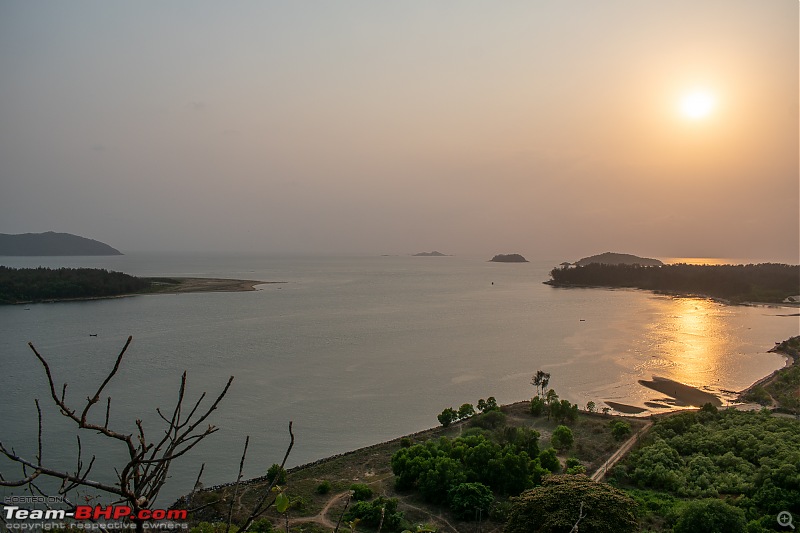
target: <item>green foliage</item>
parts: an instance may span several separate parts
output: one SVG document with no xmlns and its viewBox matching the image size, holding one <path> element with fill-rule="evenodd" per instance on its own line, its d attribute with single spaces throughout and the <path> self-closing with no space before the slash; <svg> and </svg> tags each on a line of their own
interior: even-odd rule
<svg viewBox="0 0 800 533">
<path fill-rule="evenodd" d="M 768 413 L 742 412 L 731 409 L 714 413 L 708 408 L 699 412 L 674 415 L 658 421 L 650 432 L 647 442 L 630 455 L 618 472 L 618 480 L 640 487 L 664 491 L 675 497 L 690 498 L 716 498 L 730 496 L 728 503 L 742 510 L 749 521 L 773 518 L 782 510 L 800 514 L 800 423 L 791 419 L 772 416 Z"/>
<path fill-rule="evenodd" d="M 747 529 L 745 515 L 741 509 L 729 505 L 718 499 L 706 499 L 698 501 L 691 501 L 685 504 L 676 523 L 673 528 L 673 533 L 692 533 L 701 531 L 705 533 L 745 533 Z"/>
<path fill-rule="evenodd" d="M 627 438 L 631 433 L 631 427 L 629 423 L 623 421 L 615 420 L 610 422 L 610 426 L 612 435 L 617 441 L 621 441 Z"/>
<path fill-rule="evenodd" d="M 772 404 L 772 398 L 768 391 L 762 385 L 757 385 L 748 391 L 746 394 L 742 395 L 741 399 L 746 402 L 757 403 L 764 406 L 768 406 Z"/>
<path fill-rule="evenodd" d="M 79 268 L 66 268 L 52 269 L 40 267 L 17 269 L 0 265 L 0 305 L 21 302 L 115 296 L 146 291 L 151 285 L 150 280 L 139 278 L 122 273 L 101 269 Z"/>
<path fill-rule="evenodd" d="M 277 485 L 285 485 L 287 477 L 286 470 L 277 464 L 273 464 L 268 470 L 266 476 L 267 480 L 271 483 L 275 481 Z"/>
<path fill-rule="evenodd" d="M 574 438 L 571 430 L 567 427 L 563 425 L 559 425 L 553 432 L 551 438 L 551 444 L 560 451 L 563 451 L 571 448 L 574 442 Z"/>
<path fill-rule="evenodd" d="M 273 525 L 271 521 L 267 518 L 263 518 L 254 521 L 248 529 L 247 532 L 260 533 L 271 533 L 273 530 Z M 231 533 L 233 533 L 233 529 L 231 529 Z"/>
<path fill-rule="evenodd" d="M 595 285 L 615 287 L 629 287 L 678 293 L 694 293 L 729 299 L 737 302 L 746 301 L 760 301 L 779 302 L 788 296 L 800 294 L 800 266 L 779 264 L 737 265 L 688 265 L 684 264 L 655 266 L 595 264 L 583 266 L 553 269 L 550 274 L 556 285 Z"/>
<path fill-rule="evenodd" d="M 530 412 L 533 416 L 537 417 L 542 415 L 544 411 L 545 407 L 544 401 L 538 396 L 536 396 L 531 399 Z"/>
<path fill-rule="evenodd" d="M 447 427 L 454 421 L 458 420 L 458 413 L 454 409 L 450 408 L 446 408 L 437 416 L 438 420 L 442 425 L 443 427 Z"/>
<path fill-rule="evenodd" d="M 571 457 L 566 460 L 565 467 L 566 473 L 574 475 L 577 474 L 586 474 L 586 468 L 577 458 Z"/>
<path fill-rule="evenodd" d="M 362 501 L 369 500 L 373 495 L 373 491 L 368 485 L 364 484 L 354 484 L 349 487 L 352 492 L 352 499 L 356 501 Z"/>
<path fill-rule="evenodd" d="M 484 400 L 485 399 L 480 399 L 477 404 L 478 411 L 483 412 L 500 409 L 494 397 L 490 396 L 488 399 Z"/>
<path fill-rule="evenodd" d="M 479 427 L 485 429 L 496 429 L 506 425 L 506 415 L 498 410 L 489 410 L 478 416 L 471 418 L 470 425 L 474 427 Z"/>
<path fill-rule="evenodd" d="M 397 510 L 398 500 L 395 498 L 388 499 L 383 497 L 379 497 L 372 501 L 360 501 L 351 506 L 344 515 L 344 520 L 350 522 L 358 520 L 368 526 L 377 528 L 383 522 L 383 528 L 394 531 L 399 529 L 403 521 L 403 513 Z"/>
<path fill-rule="evenodd" d="M 189 533 L 225 533 L 228 531 L 227 527 L 227 523 L 219 522 L 214 522 L 212 523 L 203 521 L 191 528 Z M 232 524 L 229 533 L 238 533 L 239 529 L 236 525 Z"/>
<path fill-rule="evenodd" d="M 471 417 L 475 414 L 475 410 L 472 404 L 465 403 L 460 406 L 458 413 L 458 418 L 463 420 L 464 419 Z"/>
<path fill-rule="evenodd" d="M 596 405 L 594 401 L 588 401 L 586 405 L 586 410 L 590 413 L 595 413 L 597 409 Z"/>
<path fill-rule="evenodd" d="M 541 467 L 553 473 L 558 473 L 561 469 L 561 464 L 558 459 L 556 450 L 553 448 L 549 448 L 542 451 L 539 455 L 539 460 Z"/>
<path fill-rule="evenodd" d="M 450 489 L 463 483 L 481 483 L 502 494 L 518 494 L 523 490 L 538 484 L 547 471 L 542 468 L 538 459 L 532 458 L 528 451 L 538 450 L 538 432 L 521 428 L 517 431 L 511 432 L 502 431 L 499 438 L 503 442 L 497 442 L 482 435 L 464 435 L 453 440 L 443 438 L 401 449 L 393 455 L 391 461 L 392 469 L 396 476 L 396 486 L 398 490 L 416 489 L 429 502 L 444 504 Z M 493 414 L 489 412 L 480 416 Z"/>
<path fill-rule="evenodd" d="M 468 520 L 478 517 L 487 518 L 492 504 L 494 501 L 494 496 L 490 488 L 480 483 L 462 483 L 451 488 L 448 493 L 449 507 L 457 517 Z"/>
<path fill-rule="evenodd" d="M 327 480 L 325 480 L 322 482 L 316 487 L 315 492 L 318 494 L 323 495 L 327 494 L 331 491 L 332 487 L 331 483 Z"/>
<path fill-rule="evenodd" d="M 412 446 L 413 442 L 412 441 L 409 437 L 402 437 L 400 441 L 401 448 L 402 447 L 407 448 L 411 446 Z"/>
<path fill-rule="evenodd" d="M 622 491 L 603 483 L 595 482 L 582 475 L 548 476 L 541 486 L 524 492 L 518 497 L 512 499 L 512 506 L 504 533 L 569 532 L 580 518 L 579 530 L 601 533 L 622 533 L 637 531 L 636 503 Z"/>
</svg>

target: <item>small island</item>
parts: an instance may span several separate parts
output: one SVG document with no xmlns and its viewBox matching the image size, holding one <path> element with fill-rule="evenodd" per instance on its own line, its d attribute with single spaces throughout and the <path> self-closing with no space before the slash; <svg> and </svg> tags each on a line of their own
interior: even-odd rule
<svg viewBox="0 0 800 533">
<path fill-rule="evenodd" d="M 427 252 L 423 252 L 417 253 L 412 256 L 417 257 L 446 257 L 449 255 L 433 250 L 435 251 Z"/>
<path fill-rule="evenodd" d="M 99 299 L 145 294 L 169 294 L 193 292 L 234 292 L 255 290 L 255 285 L 270 283 L 262 281 L 201 278 L 178 278 L 164 277 L 142 278 L 103 269 L 85 268 L 25 268 L 17 269 L 0 265 L 0 304 L 12 304 Z"/>
<path fill-rule="evenodd" d="M 499 254 L 494 256 L 489 262 L 514 263 L 527 263 L 528 261 L 522 255 L 514 253 L 515 254 Z"/>
<path fill-rule="evenodd" d="M 577 261 L 574 265 L 581 266 L 585 266 L 594 263 L 609 265 L 620 265 L 618 264 L 629 265 L 654 266 L 662 266 L 664 263 L 656 259 L 639 257 L 635 255 L 629 254 L 609 252 L 583 258 Z"/>
<path fill-rule="evenodd" d="M 102 242 L 68 233 L 60 233 L 50 231 L 42 233 L 8 234 L 0 234 L 0 256 L 102 256 L 123 255 L 120 251 Z"/>
</svg>

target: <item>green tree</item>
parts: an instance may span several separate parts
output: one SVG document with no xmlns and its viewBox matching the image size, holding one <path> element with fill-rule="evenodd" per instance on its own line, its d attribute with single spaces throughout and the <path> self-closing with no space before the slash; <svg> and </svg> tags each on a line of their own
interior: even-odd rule
<svg viewBox="0 0 800 533">
<path fill-rule="evenodd" d="M 558 533 L 570 531 L 589 531 L 597 533 L 631 533 L 637 530 L 638 526 L 635 513 L 637 504 L 622 491 L 606 484 L 593 481 L 583 475 L 561 475 L 546 477 L 541 486 L 524 492 L 518 497 L 512 499 L 512 505 L 504 533 Z"/>
<path fill-rule="evenodd" d="M 458 413 L 452 408 L 446 408 L 437 416 L 438 420 L 444 427 L 448 427 L 452 422 L 458 419 Z"/>
<path fill-rule="evenodd" d="M 567 427 L 563 425 L 559 425 L 553 432 L 551 438 L 551 442 L 553 446 L 560 451 L 564 451 L 572 447 L 574 440 L 572 431 Z"/>
<path fill-rule="evenodd" d="M 465 403 L 460 406 L 458 413 L 458 419 L 465 419 L 469 418 L 475 414 L 475 410 L 472 404 Z"/>
<path fill-rule="evenodd" d="M 619 441 L 623 440 L 631 434 L 631 427 L 629 423 L 615 420 L 610 423 L 611 433 L 614 438 Z"/>
<path fill-rule="evenodd" d="M 531 399 L 530 412 L 532 415 L 537 417 L 542 415 L 545 407 L 544 401 L 538 396 Z"/>
<path fill-rule="evenodd" d="M 706 500 L 692 501 L 688 502 L 683 509 L 673 529 L 673 533 L 692 533 L 696 532 L 713 533 L 744 533 L 747 529 L 747 523 L 743 510 L 729 505 L 718 499 L 704 499 Z"/>
<path fill-rule="evenodd" d="M 352 492 L 352 499 L 356 501 L 364 501 L 369 500 L 373 495 L 373 491 L 368 485 L 361 483 L 357 484 L 354 484 L 349 487 Z"/>
<path fill-rule="evenodd" d="M 586 405 L 586 411 L 590 413 L 595 413 L 597 409 L 596 405 L 594 401 L 588 401 Z"/>
<path fill-rule="evenodd" d="M 539 453 L 539 460 L 542 467 L 548 470 L 553 473 L 555 473 L 561 470 L 561 464 L 557 456 L 557 453 L 555 449 L 551 447 Z"/>
<path fill-rule="evenodd" d="M 535 386 L 537 391 L 537 395 L 544 395 L 544 391 L 549 383 L 550 378 L 550 374 L 545 372 L 541 370 L 537 370 L 536 374 L 532 378 L 531 384 Z"/>
<path fill-rule="evenodd" d="M 287 477 L 286 470 L 277 464 L 273 464 L 268 470 L 266 476 L 267 480 L 271 483 L 274 482 L 279 485 L 285 485 Z"/>
<path fill-rule="evenodd" d="M 554 407 L 552 406 L 557 405 L 556 412 L 560 407 L 559 398 L 557 394 L 554 389 L 549 389 L 545 395 L 544 400 L 547 407 L 548 417 L 549 421 Z"/>
<path fill-rule="evenodd" d="M 477 516 L 488 517 L 491 506 L 494 501 L 494 497 L 490 488 L 481 483 L 462 483 L 451 488 L 448 494 L 449 506 L 456 516 L 462 519 L 473 519 Z"/>
</svg>

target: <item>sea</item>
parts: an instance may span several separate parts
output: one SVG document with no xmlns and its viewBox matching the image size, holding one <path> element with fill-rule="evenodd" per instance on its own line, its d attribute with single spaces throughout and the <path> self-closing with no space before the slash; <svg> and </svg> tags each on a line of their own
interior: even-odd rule
<svg viewBox="0 0 800 533">
<path fill-rule="evenodd" d="M 782 340 L 800 333 L 798 309 L 778 306 L 729 306 L 709 299 L 672 297 L 639 290 L 565 289 L 542 284 L 559 260 L 493 264 L 486 257 L 344 256 L 267 256 L 133 253 L 111 257 L 4 257 L 0 264 L 15 267 L 100 267 L 140 276 L 173 276 L 245 279 L 265 282 L 250 292 L 144 295 L 113 299 L 0 306 L 0 443 L 22 455 L 37 455 L 37 398 L 42 409 L 43 463 L 74 471 L 80 453 L 84 467 L 96 456 L 90 477 L 112 481 L 114 465 L 126 459 L 123 445 L 84 431 L 80 437 L 53 405 L 43 368 L 29 346 L 29 341 L 48 361 L 59 393 L 66 382 L 66 400 L 81 409 L 111 369 L 128 336 L 134 337 L 117 375 L 104 390 L 88 418 L 102 424 L 110 396 L 109 427 L 123 433 L 134 433 L 139 418 L 149 439 L 161 439 L 165 425 L 157 409 L 167 417 L 174 410 L 183 371 L 187 372 L 184 416 L 205 392 L 199 412 L 221 393 L 230 375 L 235 378 L 229 392 L 201 427 L 211 424 L 218 429 L 185 456 L 175 460 L 159 500 L 165 506 L 192 489 L 201 464 L 205 464 L 202 482 L 208 486 L 235 480 L 246 436 L 251 437 L 243 476 L 256 478 L 281 461 L 289 443 L 288 425 L 292 423 L 295 442 L 286 466 L 302 464 L 432 427 L 442 409 L 494 396 L 500 404 L 528 400 L 536 393 L 530 379 L 538 369 L 551 374 L 550 385 L 561 398 L 582 405 L 610 401 L 643 407 L 660 396 L 637 382 L 657 375 L 718 393 L 724 400 L 785 364 L 785 357 L 766 351 Z M 6 479 L 23 476 L 17 467 L 2 459 L 0 470 Z M 21 493 L 22 489 L 5 489 L 2 494 Z"/>
</svg>

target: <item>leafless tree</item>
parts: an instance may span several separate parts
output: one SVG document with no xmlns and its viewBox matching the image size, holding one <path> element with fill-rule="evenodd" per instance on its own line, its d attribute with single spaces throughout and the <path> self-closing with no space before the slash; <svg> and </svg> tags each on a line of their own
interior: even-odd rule
<svg viewBox="0 0 800 533">
<path fill-rule="evenodd" d="M 64 495 L 77 489 L 95 489 L 115 496 L 114 504 L 125 504 L 131 508 L 131 514 L 139 532 L 144 531 L 143 522 L 137 519 L 140 511 L 151 507 L 165 483 L 172 461 L 185 455 L 208 436 L 216 432 L 219 428 L 205 422 L 227 393 L 233 381 L 231 376 L 220 394 L 206 407 L 201 408 L 205 392 L 187 409 L 185 405 L 186 371 L 181 378 L 177 401 L 171 413 L 164 414 L 160 409 L 155 410 L 167 426 L 157 439 L 149 439 L 141 419 L 135 420 L 135 429 L 128 433 L 109 428 L 111 397 L 106 397 L 104 419 L 101 424 L 89 420 L 92 409 L 100 402 L 104 389 L 117 373 L 132 339 L 128 337 L 112 368 L 94 394 L 77 408 L 73 408 L 66 399 L 67 385 L 56 387 L 48 362 L 30 342 L 29 346 L 42 366 L 46 375 L 51 399 L 62 415 L 75 423 L 78 429 L 97 433 L 119 443 L 126 451 L 126 462 L 115 470 L 115 482 L 96 481 L 89 477 L 95 462 L 94 456 L 85 464 L 80 436 L 77 436 L 77 462 L 74 470 L 63 470 L 44 461 L 42 435 L 42 413 L 39 400 L 35 400 L 38 417 L 38 440 L 37 453 L 33 459 L 23 457 L 0 441 L 0 453 L 13 462 L 21 466 L 22 476 L 17 479 L 6 479 L 0 472 L 0 486 L 13 487 L 27 486 L 32 492 L 43 493 L 35 481 L 42 475 L 60 481 L 59 494 Z M 257 515 L 270 505 L 267 493 L 253 514 Z M 285 463 L 294 441 L 290 423 L 291 443 L 284 459 Z M 244 526 L 249 526 L 253 519 L 252 515 Z M 199 476 L 195 487 L 200 485 Z"/>
</svg>

